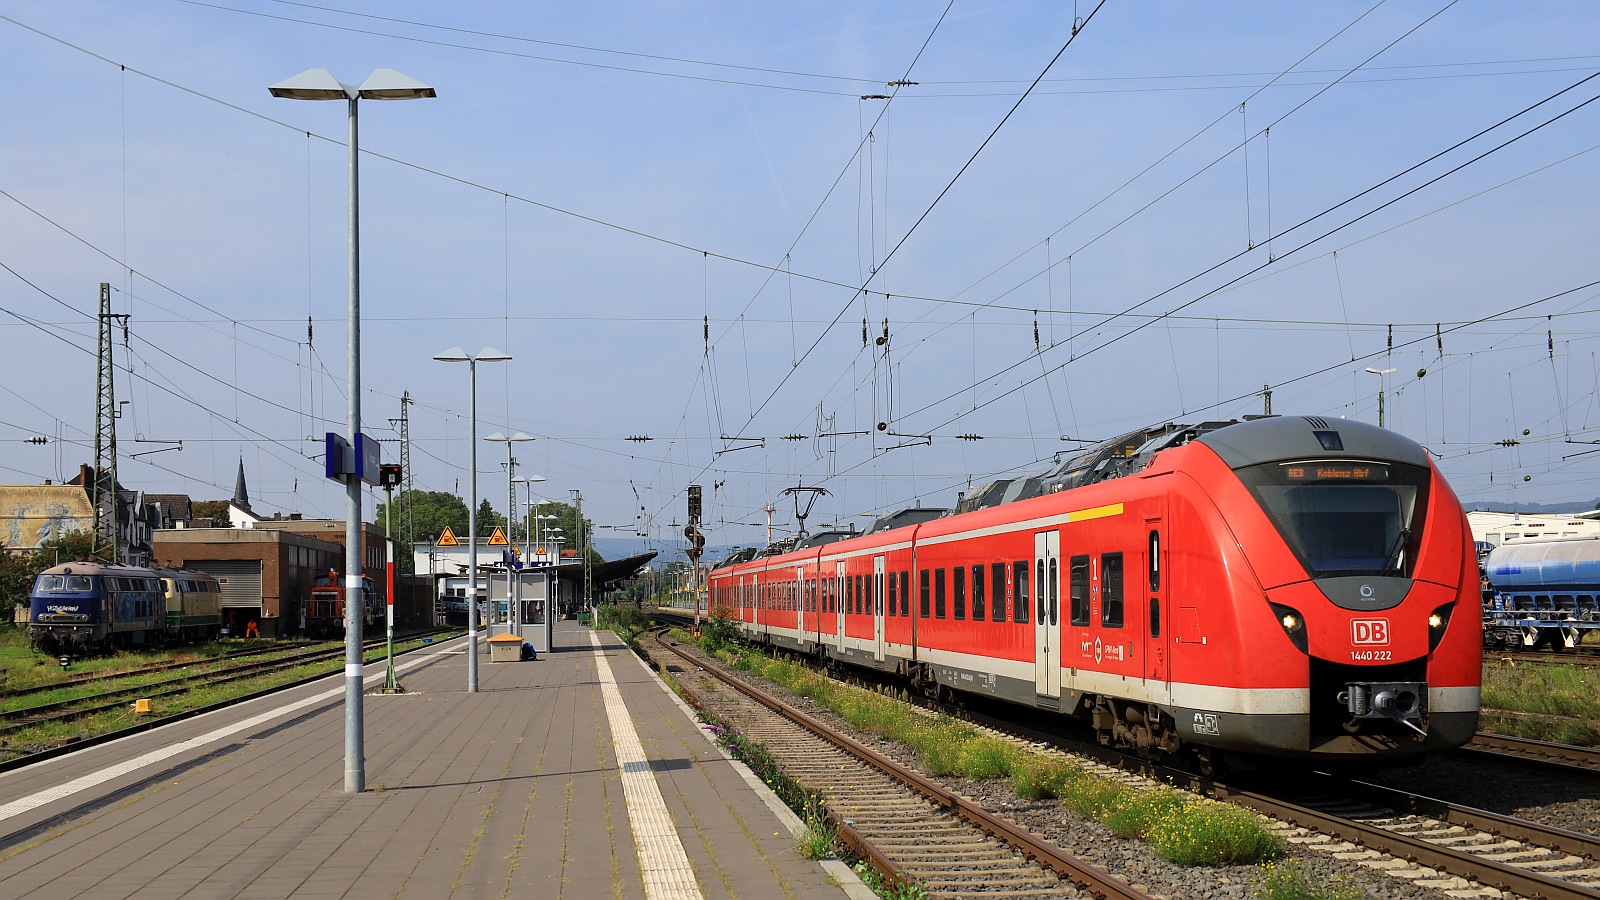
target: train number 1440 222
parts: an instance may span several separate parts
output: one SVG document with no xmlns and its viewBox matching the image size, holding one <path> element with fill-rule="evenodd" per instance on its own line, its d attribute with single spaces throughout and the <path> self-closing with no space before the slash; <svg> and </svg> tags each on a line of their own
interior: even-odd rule
<svg viewBox="0 0 1600 900">
<path fill-rule="evenodd" d="M 1351 657 L 1352 661 L 1392 661 L 1392 652 L 1388 650 L 1351 650 Z"/>
</svg>

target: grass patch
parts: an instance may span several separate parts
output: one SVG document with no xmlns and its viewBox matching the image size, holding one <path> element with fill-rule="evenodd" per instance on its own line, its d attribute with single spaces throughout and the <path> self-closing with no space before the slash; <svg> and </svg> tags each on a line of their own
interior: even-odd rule
<svg viewBox="0 0 1600 900">
<path fill-rule="evenodd" d="M 930 716 L 891 696 L 838 683 L 797 663 L 766 656 L 747 647 L 726 645 L 707 651 L 729 665 L 778 684 L 837 713 L 856 729 L 910 746 L 927 769 L 937 776 L 985 780 L 1009 777 L 1019 797 L 1035 799 L 1057 798 L 1080 818 L 1102 822 L 1120 837 L 1146 840 L 1158 854 L 1177 864 L 1208 866 L 1259 862 L 1277 857 L 1282 845 L 1256 814 L 1238 807 L 1196 798 L 1170 788 L 1137 789 L 1091 773 L 1076 763 L 1037 753 L 944 715 Z"/>
<path fill-rule="evenodd" d="M 1518 664 L 1508 660 L 1484 666 L 1482 687 L 1483 729 L 1503 734 L 1542 740 L 1592 746 L 1600 743 L 1600 697 L 1600 671 L 1569 664 Z"/>
</svg>

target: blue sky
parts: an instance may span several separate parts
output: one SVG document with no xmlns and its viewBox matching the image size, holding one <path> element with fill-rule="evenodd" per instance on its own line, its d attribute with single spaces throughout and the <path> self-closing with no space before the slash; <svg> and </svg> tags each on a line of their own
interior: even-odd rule
<svg viewBox="0 0 1600 900">
<path fill-rule="evenodd" d="M 21 484 L 69 476 L 93 455 L 96 301 L 103 280 L 130 321 L 127 351 L 116 337 L 122 481 L 143 490 L 226 498 L 242 457 L 258 510 L 340 516 L 343 490 L 322 477 L 320 434 L 344 425 L 346 190 L 343 106 L 272 99 L 266 86 L 319 66 L 352 83 L 383 66 L 437 87 L 437 100 L 361 105 L 365 430 L 385 440 L 409 391 L 417 488 L 467 492 L 467 371 L 431 359 L 449 346 L 507 349 L 516 359 L 479 370 L 480 435 L 518 429 L 539 439 L 517 447 L 520 474 L 544 475 L 544 497 L 582 490 L 592 520 L 671 542 L 688 482 L 704 483 L 712 543 L 757 541 L 770 496 L 779 533 L 793 522 L 785 486 L 827 486 L 810 523 L 854 520 L 917 502 L 938 506 L 997 476 L 1035 472 L 1074 443 L 1165 421 L 1229 418 L 1262 410 L 1261 387 L 1272 385 L 1274 412 L 1375 419 L 1381 368 L 1388 425 L 1428 445 L 1463 499 L 1559 502 L 1600 496 L 1596 239 L 1600 237 L 1600 102 L 1600 8 L 1591 3 L 1057 3 L 555 4 L 146 0 L 140 3 L 0 0 L 0 70 L 16 88 L 0 97 L 0 332 L 0 480 Z M 480 444 L 480 494 L 505 507 L 504 445 Z"/>
</svg>

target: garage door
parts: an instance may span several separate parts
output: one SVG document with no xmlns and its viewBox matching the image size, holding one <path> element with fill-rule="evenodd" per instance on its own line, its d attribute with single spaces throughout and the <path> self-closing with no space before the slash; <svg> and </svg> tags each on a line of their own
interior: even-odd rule
<svg viewBox="0 0 1600 900">
<path fill-rule="evenodd" d="M 259 610 L 262 604 L 261 560 L 225 561 L 194 561 L 188 567 L 210 574 L 218 579 L 222 597 L 222 606 L 229 608 L 249 608 Z"/>
</svg>

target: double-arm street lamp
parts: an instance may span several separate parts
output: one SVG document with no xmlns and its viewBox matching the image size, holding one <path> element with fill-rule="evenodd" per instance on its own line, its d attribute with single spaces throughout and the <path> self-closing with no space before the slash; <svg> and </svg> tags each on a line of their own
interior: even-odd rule
<svg viewBox="0 0 1600 900">
<path fill-rule="evenodd" d="M 340 84 L 327 69 L 312 69 L 268 88 L 273 97 L 302 100 L 344 100 L 348 102 L 349 204 L 348 341 L 348 440 L 355 446 L 361 429 L 359 262 L 359 177 L 358 101 L 362 99 L 391 100 L 435 98 L 436 90 L 390 69 L 377 69 L 361 86 Z M 360 793 L 364 788 L 364 767 L 362 701 L 363 692 L 362 617 L 362 540 L 361 521 L 362 491 L 360 478 L 346 475 L 347 505 L 345 570 L 346 588 L 345 772 L 344 785 L 346 793 Z"/>
<path fill-rule="evenodd" d="M 453 347 L 433 357 L 436 361 L 451 362 L 466 362 L 469 366 L 469 476 L 470 494 L 468 531 L 469 535 L 469 578 L 468 597 L 469 651 L 467 655 L 468 693 L 476 693 L 478 688 L 477 631 L 478 598 L 477 517 L 478 500 L 477 481 L 477 438 L 476 365 L 480 362 L 506 362 L 513 358 L 508 354 L 486 347 L 476 354 L 468 354 L 458 347 Z"/>
</svg>

